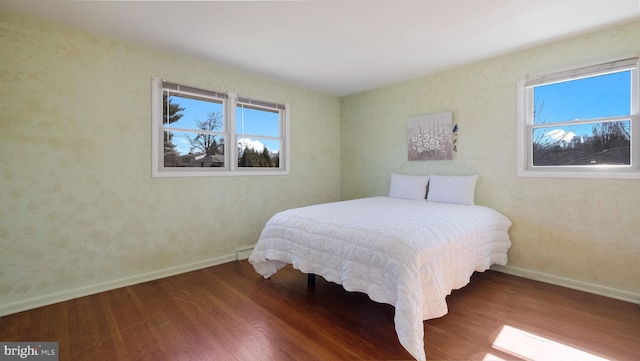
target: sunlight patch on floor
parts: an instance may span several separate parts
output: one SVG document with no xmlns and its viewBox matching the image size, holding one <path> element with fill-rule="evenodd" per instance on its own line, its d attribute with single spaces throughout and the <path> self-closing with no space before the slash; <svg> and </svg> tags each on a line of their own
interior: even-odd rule
<svg viewBox="0 0 640 361">
<path fill-rule="evenodd" d="M 492 345 L 495 349 L 522 359 L 524 360 L 541 361 L 550 359 L 568 361 L 607 361 L 609 360 L 578 349 L 522 330 L 506 325 L 505 324 Z M 503 359 L 491 354 L 487 354 L 484 359 L 487 360 L 501 360 Z"/>
</svg>

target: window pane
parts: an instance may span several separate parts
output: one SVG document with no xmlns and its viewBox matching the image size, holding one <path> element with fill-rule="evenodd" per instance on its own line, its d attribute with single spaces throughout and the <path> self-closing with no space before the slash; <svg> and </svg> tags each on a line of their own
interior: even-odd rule
<svg viewBox="0 0 640 361">
<path fill-rule="evenodd" d="M 180 132 L 164 131 L 164 167 L 225 167 L 224 144 L 224 136 L 217 134 L 211 134 L 191 132 Z"/>
<path fill-rule="evenodd" d="M 223 131 L 223 105 L 222 101 L 177 95 L 174 92 L 169 95 L 165 92 L 163 99 L 163 126 L 174 128 L 216 131 Z"/>
<path fill-rule="evenodd" d="M 533 166 L 561 166 L 584 165 L 630 165 L 630 121 L 617 121 L 613 122 L 604 122 L 588 124 L 583 124 L 575 126 L 547 127 L 536 128 L 532 130 L 532 138 Z"/>
<path fill-rule="evenodd" d="M 280 113 L 276 110 L 268 110 L 260 108 L 254 108 L 244 105 L 238 105 L 236 109 L 236 133 L 241 138 L 252 135 L 255 136 L 280 137 Z"/>
<path fill-rule="evenodd" d="M 631 70 L 625 71 L 540 86 L 534 87 L 534 124 L 546 124 L 570 121 L 577 119 L 591 119 L 618 116 L 626 116 L 631 114 Z"/>
<path fill-rule="evenodd" d="M 246 138 L 240 138 L 238 141 L 238 167 L 266 167 L 279 168 L 279 159 L 280 141 L 278 140 L 259 138 L 253 140 Z"/>
<path fill-rule="evenodd" d="M 262 109 L 241 104 L 236 107 L 236 130 L 238 149 L 238 167 L 279 167 L 280 139 L 272 139 L 275 138 L 280 138 L 280 113 L 276 110 Z"/>
</svg>

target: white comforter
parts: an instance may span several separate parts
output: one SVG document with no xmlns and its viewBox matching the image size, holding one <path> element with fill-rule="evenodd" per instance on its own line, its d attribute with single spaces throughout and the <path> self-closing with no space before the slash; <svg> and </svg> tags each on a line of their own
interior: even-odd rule
<svg viewBox="0 0 640 361">
<path fill-rule="evenodd" d="M 249 260 L 259 274 L 268 278 L 288 263 L 303 272 L 317 274 L 329 281 L 341 284 L 346 290 L 364 292 L 373 300 L 395 306 L 394 322 L 399 341 L 417 360 L 425 360 L 423 320 L 440 317 L 448 312 L 445 298 L 451 291 L 467 284 L 473 272 L 487 270 L 493 263 L 505 265 L 507 261 L 507 251 L 511 244 L 507 231 L 511 225 L 511 221 L 495 210 L 480 206 L 468 206 L 397 199 L 385 197 L 374 197 L 291 209 L 277 214 L 267 223 Z"/>
</svg>

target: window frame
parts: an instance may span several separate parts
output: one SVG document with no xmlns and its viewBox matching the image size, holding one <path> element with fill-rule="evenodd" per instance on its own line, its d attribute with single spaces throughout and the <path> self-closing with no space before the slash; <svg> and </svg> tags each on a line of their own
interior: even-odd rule
<svg viewBox="0 0 640 361">
<path fill-rule="evenodd" d="M 640 179 L 640 120 L 639 116 L 640 98 L 640 58 L 635 57 L 540 75 L 528 76 L 521 77 L 517 82 L 517 175 L 522 177 L 594 178 L 629 179 Z M 604 165 L 596 166 L 533 166 L 533 148 L 532 129 L 541 127 L 534 125 L 534 105 L 533 92 L 534 87 L 567 81 L 593 77 L 626 70 L 631 70 L 631 91 L 630 95 L 631 107 L 629 116 L 598 118 L 584 120 L 588 122 L 629 120 L 631 129 L 630 140 L 631 164 L 627 166 Z"/>
<path fill-rule="evenodd" d="M 227 176 L 259 176 L 290 175 L 289 138 L 289 105 L 285 103 L 279 103 L 264 101 L 237 95 L 239 93 L 210 91 L 182 84 L 167 81 L 159 77 L 152 77 L 152 110 L 151 114 L 152 122 L 152 177 L 196 177 Z M 165 83 L 185 88 L 185 90 L 172 90 L 179 94 L 185 94 L 222 103 L 223 130 L 213 133 L 223 134 L 225 141 L 224 151 L 225 167 L 164 167 L 164 132 L 167 128 L 163 124 L 163 95 L 165 88 Z M 238 167 L 238 159 L 239 155 L 236 136 L 236 105 L 241 102 L 272 111 L 277 111 L 279 115 L 279 138 L 280 143 L 279 156 L 279 167 Z"/>
</svg>

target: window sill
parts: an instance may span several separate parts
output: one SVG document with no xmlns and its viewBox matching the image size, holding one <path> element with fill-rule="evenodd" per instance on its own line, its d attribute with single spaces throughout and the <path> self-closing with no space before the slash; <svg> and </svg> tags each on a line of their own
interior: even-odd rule
<svg viewBox="0 0 640 361">
<path fill-rule="evenodd" d="M 603 169 L 602 171 L 581 171 L 577 170 L 575 171 L 553 170 L 518 170 L 518 177 L 523 177 L 552 178 L 574 178 L 597 179 L 640 179 L 640 171 L 636 170 L 622 171 L 608 171 Z"/>
</svg>

